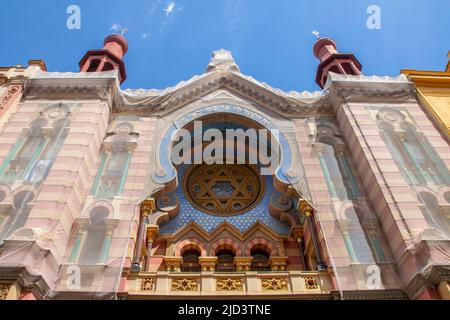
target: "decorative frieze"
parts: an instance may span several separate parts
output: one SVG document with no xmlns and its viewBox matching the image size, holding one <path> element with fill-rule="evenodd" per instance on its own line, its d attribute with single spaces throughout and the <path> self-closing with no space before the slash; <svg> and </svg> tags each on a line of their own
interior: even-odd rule
<svg viewBox="0 0 450 320">
<path fill-rule="evenodd" d="M 198 291 L 199 289 L 199 283 L 197 279 L 181 278 L 177 278 L 179 279 L 174 279 L 172 280 L 171 291 Z"/>
<path fill-rule="evenodd" d="M 11 288 L 11 284 L 0 284 L 0 300 L 6 300 L 8 295 Z"/>
<path fill-rule="evenodd" d="M 216 283 L 216 290 L 219 291 L 243 291 L 243 283 L 242 279 L 230 278 L 224 278 L 222 279 L 218 279 Z"/>
<path fill-rule="evenodd" d="M 144 278 L 141 280 L 141 284 L 140 291 L 146 292 L 150 292 L 154 290 L 154 285 L 155 283 L 154 278 Z"/>
<path fill-rule="evenodd" d="M 319 285 L 318 278 L 314 276 L 308 276 L 304 278 L 305 284 L 305 288 L 308 290 L 317 290 L 319 289 Z"/>
<path fill-rule="evenodd" d="M 261 279 L 261 283 L 262 291 L 287 291 L 288 289 L 287 279 L 285 278 L 274 277 L 272 278 L 263 278 Z"/>
<path fill-rule="evenodd" d="M 0 101 L 0 107 L 4 107 L 16 94 L 20 93 L 21 89 L 21 87 L 17 85 L 9 88 L 7 92 Z"/>
</svg>

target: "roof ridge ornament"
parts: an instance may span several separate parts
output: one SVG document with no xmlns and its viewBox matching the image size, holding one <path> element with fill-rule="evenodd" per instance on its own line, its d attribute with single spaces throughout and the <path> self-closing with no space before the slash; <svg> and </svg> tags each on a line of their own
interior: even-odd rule
<svg viewBox="0 0 450 320">
<path fill-rule="evenodd" d="M 213 51 L 211 60 L 207 67 L 206 72 L 210 72 L 216 70 L 228 70 L 237 72 L 241 72 L 238 66 L 235 62 L 233 57 L 231 51 L 223 49 Z"/>
</svg>

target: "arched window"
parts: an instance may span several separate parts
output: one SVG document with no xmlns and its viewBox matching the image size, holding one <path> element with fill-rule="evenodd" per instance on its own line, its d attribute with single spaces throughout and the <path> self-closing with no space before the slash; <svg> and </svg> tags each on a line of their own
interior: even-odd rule
<svg viewBox="0 0 450 320">
<path fill-rule="evenodd" d="M 122 194 L 126 180 L 127 175 L 132 156 L 132 152 L 136 145 L 135 141 L 133 139 L 132 125 L 128 123 L 122 123 L 115 128 L 115 132 L 106 138 L 104 142 L 98 172 L 92 188 L 92 195 L 98 199 L 109 199 Z"/>
<path fill-rule="evenodd" d="M 381 109 L 377 115 L 377 123 L 381 131 L 381 135 L 395 161 L 409 184 L 414 185 L 420 184 L 431 185 L 437 185 L 450 184 L 450 173 L 448 169 L 423 133 L 417 131 L 416 125 L 407 119 L 405 114 L 396 110 L 386 109 Z"/>
<path fill-rule="evenodd" d="M 270 271 L 270 267 L 269 262 L 270 255 L 265 251 L 267 250 L 259 249 L 255 249 L 251 251 L 252 260 L 251 269 L 253 271 Z"/>
<path fill-rule="evenodd" d="M 107 61 L 104 65 L 102 72 L 103 71 L 109 71 L 114 70 L 114 67 L 112 63 L 108 62 Z"/>
<path fill-rule="evenodd" d="M 42 182 L 47 176 L 67 135 L 67 129 L 70 124 L 70 113 L 67 107 L 61 106 L 48 108 L 40 114 L 40 118 L 33 122 L 25 135 L 18 140 L 0 168 L 0 180 L 10 183 L 21 180 L 37 184 Z"/>
<path fill-rule="evenodd" d="M 100 64 L 100 59 L 95 59 L 91 60 L 89 67 L 87 71 L 88 72 L 96 72 Z"/>
<path fill-rule="evenodd" d="M 353 69 L 351 64 L 347 62 L 343 63 L 341 65 L 344 70 L 346 74 L 352 75 L 356 73 L 355 72 L 354 69 Z"/>
<path fill-rule="evenodd" d="M 28 218 L 31 208 L 30 203 L 34 200 L 35 194 L 30 190 L 22 191 L 15 195 L 13 201 L 12 208 L 9 208 L 4 215 L 2 213 L 3 227 L 0 222 L 0 241 L 10 236 L 14 232 L 20 228 L 24 226 Z"/>
<path fill-rule="evenodd" d="M 419 132 L 416 125 L 408 119 L 406 112 L 402 112 L 388 108 L 383 108 L 377 114 L 377 123 L 379 127 L 381 136 L 403 176 L 409 185 L 414 189 L 418 186 L 423 185 L 427 185 L 435 188 L 444 185 L 450 185 L 450 173 L 447 167 L 436 151 L 425 136 L 423 132 Z M 425 218 L 430 226 L 439 230 L 449 237 L 449 233 L 450 224 L 446 216 L 444 207 L 440 207 L 436 198 L 432 194 L 418 192 L 416 188 L 418 199 L 423 205 L 421 209 Z"/>
<path fill-rule="evenodd" d="M 341 73 L 341 71 L 338 66 L 335 65 L 331 67 L 328 71 L 329 72 L 331 72 L 339 74 Z"/>
<path fill-rule="evenodd" d="M 122 194 L 126 178 L 128 171 L 129 163 L 131 159 L 131 151 L 117 149 L 115 150 L 103 152 L 100 165 L 92 192 L 95 197 L 99 199 L 107 199 Z"/>
<path fill-rule="evenodd" d="M 234 259 L 235 255 L 234 252 L 228 249 L 222 249 L 217 252 L 218 261 L 217 262 L 217 266 L 216 270 L 219 272 L 234 272 L 235 268 L 234 267 Z"/>
<path fill-rule="evenodd" d="M 346 149 L 340 146 L 336 148 L 330 139 L 324 138 L 320 140 L 321 145 L 316 147 L 318 151 L 318 155 L 321 167 L 330 193 L 333 198 L 338 198 L 341 200 L 356 200 L 360 195 L 360 191 L 346 156 L 345 150 Z"/>
<path fill-rule="evenodd" d="M 187 249 L 182 255 L 182 264 L 181 271 L 186 272 L 199 272 L 201 271 L 201 267 L 199 261 L 200 256 L 200 252 L 196 249 Z"/>
<path fill-rule="evenodd" d="M 79 227 L 78 231 L 70 257 L 70 262 L 74 263 L 75 262 L 82 265 L 89 265 L 104 264 L 107 260 L 112 239 L 113 228 L 107 225 L 106 220 L 109 215 L 109 210 L 105 207 L 100 206 L 95 208 L 91 211 L 89 220 L 87 225 L 83 225 Z"/>
</svg>

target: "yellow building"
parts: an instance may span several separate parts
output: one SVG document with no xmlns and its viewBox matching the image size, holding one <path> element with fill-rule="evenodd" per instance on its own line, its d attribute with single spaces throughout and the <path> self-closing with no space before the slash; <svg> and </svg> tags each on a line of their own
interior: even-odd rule
<svg viewBox="0 0 450 320">
<path fill-rule="evenodd" d="M 450 60 L 445 71 L 429 71 L 407 70 L 402 70 L 402 73 L 406 75 L 416 84 L 418 97 L 422 104 L 425 110 L 436 125 L 448 143 L 450 140 Z M 450 59 L 450 50 L 448 56 Z"/>
</svg>

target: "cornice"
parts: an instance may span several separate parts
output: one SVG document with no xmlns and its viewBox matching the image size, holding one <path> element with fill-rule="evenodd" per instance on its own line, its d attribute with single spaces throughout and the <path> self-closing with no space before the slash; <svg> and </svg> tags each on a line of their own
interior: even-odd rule
<svg viewBox="0 0 450 320">
<path fill-rule="evenodd" d="M 26 267 L 0 267 L 0 279 L 2 280 L 11 281 L 12 283 L 17 282 L 23 290 L 31 291 L 37 299 L 45 299 L 46 297 L 50 297 L 54 295 L 53 291 L 51 290 L 49 286 L 46 282 L 41 275 L 34 275 L 29 272 Z"/>
<path fill-rule="evenodd" d="M 288 118 L 300 118 L 333 114 L 332 106 L 337 102 L 364 101 L 399 102 L 415 100 L 415 90 L 414 83 L 408 80 L 404 74 L 397 77 L 386 77 L 350 76 L 331 73 L 324 91 L 318 92 L 286 92 L 272 87 L 251 77 L 229 69 L 216 69 L 163 90 L 120 90 L 117 70 L 95 73 L 55 73 L 39 71 L 25 82 L 24 99 L 78 99 L 98 98 L 111 101 L 114 113 L 123 114 L 153 116 L 163 116 L 201 99 L 217 90 L 225 89 L 239 97 L 255 103 L 273 112 Z"/>
<path fill-rule="evenodd" d="M 423 288 L 434 288 L 438 286 L 442 281 L 450 281 L 450 266 L 446 265 L 432 265 L 427 268 L 421 273 L 417 274 L 407 285 L 405 289 L 410 298 L 415 298 L 419 294 L 420 294 Z"/>
<path fill-rule="evenodd" d="M 116 112 L 123 114 L 148 114 L 162 116 L 183 107 L 200 99 L 217 90 L 225 89 L 238 96 L 256 103 L 278 114 L 285 116 L 300 116 L 313 115 L 319 112 L 328 112 L 330 111 L 326 98 L 326 94 L 322 92 L 310 93 L 284 92 L 278 89 L 273 88 L 252 78 L 230 70 L 218 70 L 199 76 L 195 76 L 190 80 L 184 81 L 173 87 L 162 90 L 129 90 L 121 91 L 118 96 L 117 107 Z"/>
<path fill-rule="evenodd" d="M 40 71 L 35 75 L 25 81 L 24 92 L 24 100 L 43 99 L 49 100 L 54 99 L 66 99 L 70 100 L 91 99 L 99 99 L 112 101 L 118 90 L 118 85 L 117 70 L 108 72 L 94 73 L 53 73 Z"/>
<path fill-rule="evenodd" d="M 409 81 L 405 75 L 401 75 L 394 77 L 365 76 L 363 75 L 353 76 L 330 73 L 326 87 L 329 91 L 329 100 L 335 105 L 344 102 L 367 102 L 402 103 L 416 101 L 415 86 L 413 82 Z"/>
</svg>

